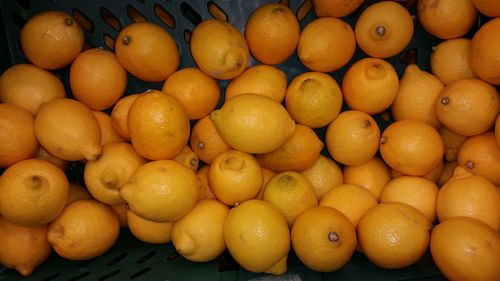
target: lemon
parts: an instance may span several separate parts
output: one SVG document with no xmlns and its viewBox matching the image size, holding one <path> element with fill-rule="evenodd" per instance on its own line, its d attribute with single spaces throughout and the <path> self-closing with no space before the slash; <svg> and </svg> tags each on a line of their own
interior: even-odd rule
<svg viewBox="0 0 500 281">
<path fill-rule="evenodd" d="M 224 238 L 227 248 L 234 259 L 245 269 L 252 272 L 264 272 L 278 275 L 285 273 L 287 268 L 286 264 L 288 252 L 290 248 L 290 235 L 288 226 L 286 220 L 280 212 L 271 204 L 261 200 L 253 199 L 245 202 L 230 210 L 224 225 Z"/>
<path fill-rule="evenodd" d="M 266 153 L 275 150 L 291 137 L 295 129 L 295 124 L 286 110 L 281 104 L 269 97 L 256 94 L 243 94 L 234 97 L 226 101 L 220 109 L 212 111 L 210 117 L 223 140 L 229 145 L 235 149 L 243 152 L 252 153 Z"/>
<path fill-rule="evenodd" d="M 216 199 L 201 199 L 190 212 L 181 219 L 175 222 L 172 229 L 172 242 L 177 251 L 188 260 L 196 262 L 204 262 L 212 260 L 221 254 L 226 248 L 223 232 L 225 220 L 229 212 L 229 208 L 225 205 Z"/>
<path fill-rule="evenodd" d="M 131 232 L 135 237 L 144 242 L 154 244 L 158 244 L 167 243 L 171 241 L 171 231 L 173 223 L 171 222 L 156 222 L 147 220 L 141 217 L 134 213 L 130 209 L 126 209 L 126 217 L 128 226 Z"/>
</svg>

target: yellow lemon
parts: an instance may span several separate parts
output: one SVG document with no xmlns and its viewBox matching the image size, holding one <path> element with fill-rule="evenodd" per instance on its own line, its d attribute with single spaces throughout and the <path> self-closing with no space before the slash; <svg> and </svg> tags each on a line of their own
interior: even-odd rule
<svg viewBox="0 0 500 281">
<path fill-rule="evenodd" d="M 171 231 L 173 223 L 171 222 L 156 222 L 144 219 L 133 212 L 129 209 L 127 209 L 126 212 L 127 223 L 130 230 L 133 235 L 140 240 L 147 243 L 160 244 L 167 243 L 171 241 Z"/>
</svg>

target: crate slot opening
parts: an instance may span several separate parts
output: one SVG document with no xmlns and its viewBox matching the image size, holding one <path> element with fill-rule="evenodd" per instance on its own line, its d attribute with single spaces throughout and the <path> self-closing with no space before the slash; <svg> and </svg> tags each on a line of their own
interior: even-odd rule
<svg viewBox="0 0 500 281">
<path fill-rule="evenodd" d="M 155 4 L 154 7 L 154 14 L 171 29 L 175 28 L 176 24 L 175 19 L 172 15 L 159 4 Z"/>
<path fill-rule="evenodd" d="M 224 21 L 228 22 L 228 18 L 227 13 L 214 2 L 213 1 L 209 1 L 207 4 L 208 12 L 215 18 Z"/>
<path fill-rule="evenodd" d="M 134 7 L 129 5 L 128 7 L 127 5 L 127 14 L 130 19 L 135 22 L 147 22 L 147 19 Z"/>
<path fill-rule="evenodd" d="M 184 16 L 187 19 L 194 25 L 196 26 L 197 25 L 202 21 L 202 17 L 188 4 L 185 2 L 184 1 L 181 5 L 181 12 Z"/>
<path fill-rule="evenodd" d="M 118 274 L 121 272 L 118 268 L 117 270 L 112 271 L 106 274 L 101 276 L 101 277 L 97 280 L 102 281 L 109 279 Z"/>
<path fill-rule="evenodd" d="M 126 257 L 127 257 L 127 253 L 121 253 L 121 254 L 115 257 L 109 261 L 106 265 L 111 266 L 116 264 L 121 261 Z"/>
<path fill-rule="evenodd" d="M 311 11 L 313 7 L 311 1 L 309 0 L 305 0 L 300 6 L 297 11 L 297 13 L 296 15 L 299 21 L 302 21 Z"/>
<path fill-rule="evenodd" d="M 68 279 L 68 281 L 76 281 L 84 278 L 89 275 L 90 275 L 91 272 L 90 271 L 86 271 L 86 272 L 80 274 L 74 277 Z"/>
<path fill-rule="evenodd" d="M 110 11 L 106 8 L 105 7 L 101 7 L 99 10 L 100 17 L 104 20 L 104 22 L 114 29 L 116 31 L 120 31 L 121 29 L 121 24 L 118 18 Z"/>
<path fill-rule="evenodd" d="M 57 273 L 52 275 L 51 275 L 41 280 L 42 281 L 50 281 L 54 280 L 60 276 L 61 274 L 62 273 Z"/>
<path fill-rule="evenodd" d="M 130 275 L 129 278 L 130 279 L 134 279 L 139 277 L 145 274 L 151 270 L 151 267 L 146 267 L 148 268 L 145 268 Z"/>
<path fill-rule="evenodd" d="M 30 0 L 15 0 L 23 9 L 28 10 L 32 7 L 31 6 Z"/>
<path fill-rule="evenodd" d="M 108 34 L 104 34 L 103 37 L 104 46 L 111 50 L 114 50 L 115 39 Z"/>
<path fill-rule="evenodd" d="M 148 253 L 140 258 L 136 261 L 137 264 L 141 264 L 147 261 L 156 255 L 156 251 L 153 250 L 153 251 L 148 252 Z"/>
</svg>

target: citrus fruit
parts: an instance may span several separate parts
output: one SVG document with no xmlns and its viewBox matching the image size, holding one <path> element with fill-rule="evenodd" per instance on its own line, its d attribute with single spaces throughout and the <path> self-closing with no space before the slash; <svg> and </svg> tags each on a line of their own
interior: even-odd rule
<svg viewBox="0 0 500 281">
<path fill-rule="evenodd" d="M 61 159 L 56 157 L 51 154 L 41 146 L 40 145 L 38 150 L 33 158 L 34 158 L 47 161 L 52 164 L 56 166 L 62 170 L 65 171 L 68 165 L 68 161 L 64 160 Z"/>
<path fill-rule="evenodd" d="M 500 7 L 496 4 L 499 4 L 494 0 L 472 0 L 472 2 L 476 9 L 481 13 L 489 17 L 500 17 Z"/>
<path fill-rule="evenodd" d="M 494 85 L 500 85 L 500 70 L 499 63 L 500 65 L 499 45 L 498 43 L 499 39 L 498 35 L 500 28 L 500 18 L 495 18 L 482 25 L 472 38 L 470 48 L 470 65 L 474 73 L 481 79 Z"/>
<path fill-rule="evenodd" d="M 127 209 L 126 212 L 127 223 L 130 230 L 133 235 L 140 240 L 146 243 L 155 244 L 163 244 L 171 242 L 171 234 L 173 222 L 156 222 L 147 220 L 137 215 L 129 209 Z"/>
<path fill-rule="evenodd" d="M 453 172 L 457 166 L 457 162 L 455 161 L 451 161 L 453 162 L 445 162 L 443 168 L 443 170 L 440 176 L 438 184 L 440 187 L 445 183 L 453 176 Z"/>
<path fill-rule="evenodd" d="M 130 109 L 131 105 L 138 99 L 141 94 L 132 94 L 124 97 L 117 101 L 111 113 L 111 124 L 116 133 L 125 140 L 130 141 L 130 138 L 128 126 L 128 116 Z"/>
<path fill-rule="evenodd" d="M 352 184 L 361 186 L 368 190 L 373 196 L 378 201 L 381 192 L 387 183 L 392 179 L 391 172 L 389 168 L 386 163 L 376 156 L 370 160 L 360 165 L 354 166 L 345 166 L 343 169 L 343 182 L 346 184 Z"/>
<path fill-rule="evenodd" d="M 430 59 L 431 72 L 446 85 L 457 80 L 465 78 L 475 78 L 476 76 L 472 70 L 470 64 L 470 58 L 469 56 L 471 39 L 465 38 L 458 38 L 446 40 L 433 47 Z"/>
<path fill-rule="evenodd" d="M 231 148 L 221 137 L 217 131 L 215 126 L 208 115 L 207 115 L 196 122 L 191 131 L 189 142 L 190 147 L 199 158 L 201 160 L 206 164 L 210 164 L 215 157 L 221 153 L 230 150 Z"/>
<path fill-rule="evenodd" d="M 112 142 L 118 142 L 125 141 L 115 130 L 112 125 L 112 121 L 111 116 L 106 113 L 107 112 L 99 111 L 91 111 L 98 122 L 100 128 L 101 134 L 101 146 L 105 145 Z"/>
<path fill-rule="evenodd" d="M 316 17 L 334 17 L 341 18 L 346 16 L 350 14 L 360 7 L 364 2 L 364 0 L 321 0 L 312 0 L 313 5 L 315 10 Z"/>
<path fill-rule="evenodd" d="M 200 188 L 199 199 L 207 198 L 212 199 L 216 198 L 212 191 L 209 183 L 208 178 L 209 169 L 210 165 L 205 165 L 198 170 L 196 174 L 201 183 Z"/>
<path fill-rule="evenodd" d="M 196 173 L 198 169 L 199 165 L 199 160 L 196 154 L 191 149 L 187 144 L 182 151 L 171 160 L 173 160 L 187 167 Z"/>
<path fill-rule="evenodd" d="M 457 157 L 457 155 L 459 148 L 466 138 L 466 137 L 455 133 L 443 126 L 439 129 L 439 132 L 443 141 L 445 148 L 445 157 L 447 161 L 455 161 Z"/>
<path fill-rule="evenodd" d="M 327 192 L 334 187 L 339 185 L 343 183 L 343 176 L 342 171 L 338 164 L 329 158 L 322 155 L 321 154 L 317 161 L 309 168 L 300 173 L 305 176 L 313 188 L 316 194 L 318 200 Z"/>
<path fill-rule="evenodd" d="M 93 199 L 92 195 L 89 192 L 86 187 L 84 187 L 78 183 L 70 182 L 69 185 L 69 193 L 67 198 L 66 205 L 67 205 L 75 201 L 81 200 L 84 199 Z"/>
</svg>

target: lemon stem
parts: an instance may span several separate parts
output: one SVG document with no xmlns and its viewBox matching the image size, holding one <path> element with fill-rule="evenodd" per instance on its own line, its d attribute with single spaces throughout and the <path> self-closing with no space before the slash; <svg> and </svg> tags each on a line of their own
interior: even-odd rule
<svg viewBox="0 0 500 281">
<path fill-rule="evenodd" d="M 339 240 L 339 236 L 338 233 L 334 232 L 330 232 L 328 235 L 328 239 L 332 242 L 336 242 Z"/>
</svg>

